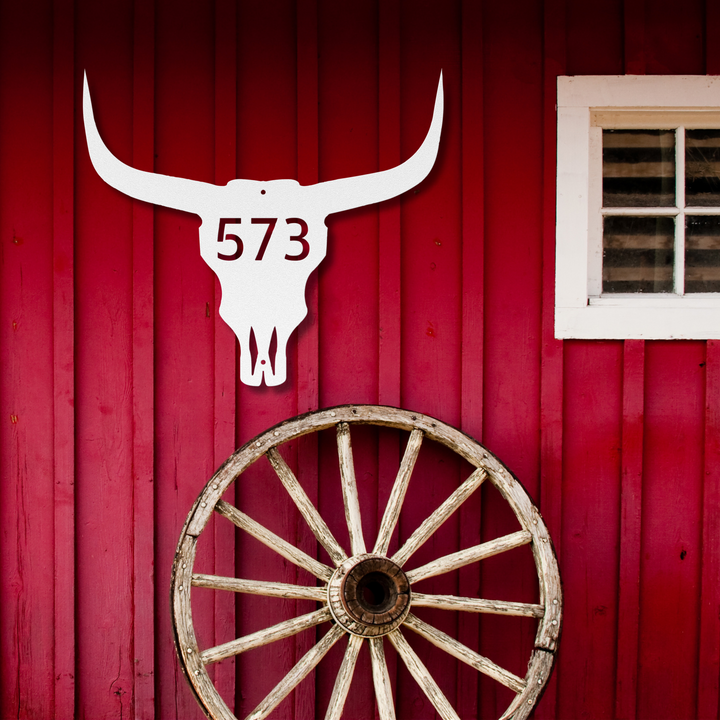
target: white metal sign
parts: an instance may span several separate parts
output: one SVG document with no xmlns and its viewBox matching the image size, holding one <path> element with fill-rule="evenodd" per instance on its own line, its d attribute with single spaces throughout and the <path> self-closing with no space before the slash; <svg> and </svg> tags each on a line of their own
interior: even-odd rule
<svg viewBox="0 0 720 720">
<path fill-rule="evenodd" d="M 290 335 L 306 316 L 305 288 L 310 275 L 326 255 L 327 241 L 326 217 L 331 214 L 396 197 L 415 186 L 427 176 L 437 157 L 443 114 L 442 74 L 438 86 L 431 125 L 423 143 L 413 156 L 397 167 L 380 172 L 304 186 L 291 179 L 264 181 L 236 179 L 223 186 L 137 170 L 121 162 L 108 149 L 97 131 L 86 77 L 84 84 L 83 110 L 87 143 L 94 168 L 108 184 L 133 198 L 199 215 L 202 220 L 199 233 L 201 255 L 219 278 L 222 294 L 219 312 L 224 321 L 232 328 L 240 343 L 240 379 L 246 385 L 259 386 L 263 379 L 268 386 L 281 385 L 286 379 L 286 346 Z M 257 354 L 254 364 L 251 352 L 251 334 L 255 340 Z M 270 350 L 274 343 L 276 350 L 272 358 Z"/>
</svg>

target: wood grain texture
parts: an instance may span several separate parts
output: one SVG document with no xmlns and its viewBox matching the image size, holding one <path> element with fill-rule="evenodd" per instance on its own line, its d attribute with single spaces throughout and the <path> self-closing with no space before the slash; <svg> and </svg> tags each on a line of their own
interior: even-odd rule
<svg viewBox="0 0 720 720">
<path fill-rule="evenodd" d="M 300 485 L 289 467 L 277 450 L 273 448 L 268 451 L 267 456 L 276 473 L 308 524 L 318 541 L 327 551 L 337 566 L 347 559 L 347 555 L 342 549 L 334 538 L 327 525 Z"/>
<path fill-rule="evenodd" d="M 237 5 L 231 0 L 219 0 L 215 3 L 214 24 L 214 49 L 215 53 L 214 96 L 214 183 L 222 185 L 237 177 L 237 109 L 238 105 L 237 60 Z M 231 329 L 219 316 L 221 293 L 220 284 L 216 277 L 214 285 L 213 320 L 214 346 L 213 383 L 214 438 L 213 466 L 218 467 L 235 449 L 236 385 L 236 339 Z M 234 530 L 229 523 L 217 523 L 215 527 L 214 569 L 217 574 L 231 574 L 235 568 Z M 215 598 L 214 617 L 215 641 L 219 643 L 235 633 L 235 600 L 227 594 L 218 593 Z M 235 665 L 233 659 L 215 668 L 215 683 L 223 697 L 231 698 L 235 696 Z M 230 702 L 230 707 L 234 710 L 234 703 Z"/>
<path fill-rule="evenodd" d="M 330 619 L 330 610 L 326 607 L 312 613 L 289 620 L 270 628 L 266 628 L 255 633 L 203 651 L 200 655 L 201 661 L 206 664 L 217 662 L 224 659 L 296 634 L 304 630 L 320 624 Z"/>
<path fill-rule="evenodd" d="M 468 664 L 477 670 L 489 676 L 518 693 L 520 693 L 525 689 L 526 685 L 522 679 L 503 669 L 471 650 L 454 639 L 425 623 L 411 613 L 404 625 L 428 640 L 437 647 Z"/>
<path fill-rule="evenodd" d="M 215 441 L 215 346 L 213 313 L 215 278 L 198 253 L 198 217 L 155 207 L 154 256 L 158 261 L 154 267 L 155 377 L 155 442 L 156 526 L 180 529 L 199 491 L 214 469 Z M 211 182 L 215 179 L 214 106 L 215 18 L 213 5 L 163 1 L 155 3 L 155 72 L 154 91 L 155 129 L 155 172 Z M 171 629 L 160 588 L 169 586 L 169 561 L 177 549 L 171 533 L 156 532 L 156 667 L 155 682 L 157 707 L 172 718 L 200 719 L 203 715 L 178 668 Z M 199 636 L 213 638 L 215 633 L 215 603 L 211 595 L 198 596 L 194 618 Z M 205 570 L 214 571 L 215 547 L 211 536 L 198 549 L 198 557 Z"/>
<path fill-rule="evenodd" d="M 397 523 L 415 463 L 419 453 L 423 436 L 422 432 L 418 430 L 413 430 L 408 441 L 405 452 L 386 507 L 376 541 L 373 553 L 385 555 L 387 553 L 391 537 Z"/>
<path fill-rule="evenodd" d="M 553 339 L 555 184 L 555 86 L 557 75 L 718 73 L 718 10 L 715 3 L 692 0 L 560 2 L 556 0 L 337 3 L 330 0 L 278 0 L 272 3 L 38 1 L 30 4 L 0 3 L 0 456 L 1 717 L 125 717 L 194 720 L 202 715 L 176 661 L 166 597 L 176 538 L 200 491 L 204 495 L 192 519 L 199 576 L 252 578 L 242 588 L 279 592 L 273 597 L 196 586 L 195 624 L 206 648 L 313 611 L 320 593 L 281 587 L 312 588 L 315 579 L 211 511 L 221 497 L 328 567 L 333 564 L 262 455 L 273 445 L 271 436 L 237 485 L 229 478 L 246 460 L 233 459 L 224 487 L 200 489 L 235 446 L 296 413 L 349 401 L 390 403 L 426 411 L 482 439 L 524 482 L 545 516 L 542 531 L 518 525 L 510 509 L 524 507 L 500 474 L 477 490 L 416 552 L 417 566 L 523 529 L 534 535 L 509 574 L 498 571 L 512 553 L 430 579 L 424 594 L 459 599 L 419 610 L 431 625 L 521 677 L 533 647 L 556 648 L 558 623 L 566 622 L 557 681 L 548 685 L 534 717 L 718 717 L 719 619 L 716 497 L 718 348 L 711 343 L 560 341 Z M 288 384 L 276 389 L 237 386 L 235 339 L 217 314 L 218 283 L 198 254 L 196 218 L 131 201 L 100 182 L 88 160 L 78 100 L 82 70 L 87 70 L 101 133 L 120 160 L 144 169 L 225 184 L 231 177 L 297 179 L 303 184 L 391 167 L 412 154 L 425 134 L 439 70 L 445 77 L 446 113 L 437 164 L 423 184 L 400 199 L 329 218 L 329 255 L 308 285 L 309 316 L 290 341 Z M 197 670 L 204 683 L 223 686 L 225 713 L 247 716 L 317 641 L 312 631 Z M 390 547 L 392 555 L 477 466 L 464 445 L 451 461 L 446 437 L 423 443 Z M 400 466 L 408 429 L 394 418 L 389 435 L 361 428 L 353 439 L 358 492 L 367 538 L 374 537 Z M 461 718 L 499 717 L 512 700 L 510 691 L 418 641 L 417 652 Z M 314 427 L 279 451 L 310 501 L 324 513 L 337 498 L 337 447 L 313 435 L 320 425 L 332 433 L 339 416 Z M 527 611 L 549 603 L 537 595 L 536 568 L 550 562 L 550 535 L 561 551 L 566 610 L 537 619 L 443 609 L 466 598 L 504 598 L 494 609 Z M 343 651 L 338 645 L 274 712 L 299 720 L 325 710 Z M 391 650 L 386 659 L 399 716 L 417 719 L 435 711 Z M 372 661 L 361 650 L 345 706 L 372 714 Z M 343 545 L 342 512 L 326 522 Z M 673 674 L 666 667 L 668 643 L 675 661 Z"/>
<path fill-rule="evenodd" d="M 304 656 L 257 708 L 248 716 L 248 720 L 260 720 L 268 715 L 317 664 L 337 641 L 346 633 L 335 624 L 330 631 L 309 651 Z"/>
<path fill-rule="evenodd" d="M 440 716 L 444 720 L 459 720 L 458 716 L 425 666 L 398 629 L 389 634 L 388 638 L 398 652 L 403 661 L 415 680 L 431 702 Z"/>
<path fill-rule="evenodd" d="M 265 528 L 248 516 L 224 501 L 220 501 L 216 506 L 216 510 L 242 530 L 244 530 L 277 553 L 321 579 L 328 580 L 332 574 L 332 569 L 321 563 Z"/>
<path fill-rule="evenodd" d="M 540 481 L 539 505 L 551 534 L 558 557 L 562 558 L 561 536 L 563 491 L 562 480 L 563 456 L 563 378 L 564 344 L 554 337 L 555 261 L 555 243 L 556 199 L 555 195 L 557 130 L 556 126 L 557 76 L 565 74 L 567 66 L 567 44 L 574 38 L 568 38 L 567 14 L 573 10 L 560 0 L 545 0 L 543 10 L 543 184 L 542 199 L 543 209 L 542 232 L 542 337 L 540 383 Z M 544 689 L 542 702 L 535 709 L 537 720 L 553 720 L 557 713 L 557 672 Z"/>
<path fill-rule="evenodd" d="M 69 210 L 74 204 L 73 80 L 74 70 L 74 3 L 55 4 L 53 19 L 53 327 L 53 386 L 54 524 L 54 635 L 55 716 L 71 717 L 76 705 L 75 552 L 75 462 L 74 301 L 74 253 L 73 242 L 74 216 Z M 152 605 L 152 582 L 144 584 L 145 602 Z M 153 624 L 152 615 L 145 631 L 146 637 L 152 637 Z"/>
<path fill-rule="evenodd" d="M 380 720 L 395 720 L 395 708 L 393 699 L 391 682 L 384 650 L 384 642 L 383 638 L 370 638 L 369 642 L 372 666 L 373 680 L 376 698 Z"/>
<path fill-rule="evenodd" d="M 619 717 L 634 717 L 636 713 L 639 614 L 640 610 L 640 582 L 642 511 L 642 491 L 645 346 L 645 342 L 625 340 L 623 352 L 623 414 L 622 437 L 622 470 L 619 587 L 616 710 Z"/>
<path fill-rule="evenodd" d="M 152 717 L 155 707 L 155 646 L 154 639 L 155 617 L 154 601 L 155 583 L 154 550 L 155 495 L 154 474 L 154 325 L 146 310 L 154 305 L 154 244 L 153 239 L 154 221 L 152 207 L 143 202 L 133 202 L 133 284 L 132 288 L 133 306 L 133 484 L 133 571 L 134 634 L 133 641 L 134 675 L 133 711 L 136 720 Z M 133 29 L 133 166 L 151 169 L 154 165 L 154 42 L 155 14 L 153 5 L 136 0 L 134 4 Z"/>
<path fill-rule="evenodd" d="M 325 717 L 325 720 L 338 720 L 342 716 L 345 703 L 352 679 L 359 651 L 363 643 L 363 638 L 356 635 L 349 635 L 349 639 L 344 657 L 338 673 Z"/>
<path fill-rule="evenodd" d="M 708 341 L 706 351 L 705 434 L 703 493 L 701 595 L 700 620 L 700 642 L 698 662 L 698 705 L 697 714 L 699 718 L 715 718 L 719 711 L 719 689 L 717 680 L 720 670 L 720 615 L 717 611 L 720 606 L 720 509 L 720 484 L 716 479 L 720 456 L 720 347 L 717 341 Z"/>
<path fill-rule="evenodd" d="M 63 603 L 73 600 L 67 578 L 60 578 L 56 587 L 53 566 L 56 539 L 62 543 L 56 550 L 66 572 L 72 572 L 72 549 L 67 546 L 68 516 L 67 490 L 73 475 L 60 477 L 59 500 L 66 499 L 57 518 L 65 522 L 53 533 L 54 445 L 70 440 L 62 431 L 54 438 L 54 402 L 59 400 L 58 413 L 67 416 L 68 385 L 54 385 L 54 339 L 64 342 L 70 318 L 61 312 L 56 333 L 51 322 L 56 289 L 54 282 L 54 221 L 61 220 L 60 232 L 69 229 L 58 216 L 53 193 L 53 172 L 67 173 L 67 154 L 53 161 L 53 132 L 67 121 L 68 102 L 53 110 L 53 80 L 63 81 L 71 68 L 64 63 L 53 76 L 52 4 L 43 2 L 38 8 L 2 6 L 0 21 L 0 206 L 1 268 L 0 291 L 0 402 L 3 408 L 0 429 L 0 522 L 3 528 L 0 549 L 1 582 L 0 643 L 4 660 L 0 666 L 0 717 L 52 716 L 55 710 L 53 692 L 55 668 L 72 673 L 73 638 L 62 635 L 54 646 L 54 595 L 63 594 Z M 73 691 L 73 679 L 64 674 L 58 700 L 65 706 Z M 72 446 L 61 448 L 59 472 L 72 471 Z M 64 266 L 59 289 L 66 289 L 71 267 Z M 67 237 L 57 236 L 58 250 L 67 249 Z M 72 370 L 72 355 L 59 379 Z M 72 610 L 65 605 L 59 612 L 72 618 Z M 28 87 L 28 76 L 35 79 L 34 87 Z M 58 200 L 68 191 L 60 190 Z"/>
</svg>

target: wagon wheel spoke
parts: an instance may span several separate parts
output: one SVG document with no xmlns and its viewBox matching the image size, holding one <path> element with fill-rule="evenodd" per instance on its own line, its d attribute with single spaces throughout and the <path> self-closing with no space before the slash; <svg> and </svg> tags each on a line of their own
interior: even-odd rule
<svg viewBox="0 0 720 720">
<path fill-rule="evenodd" d="M 299 483 L 292 471 L 277 450 L 273 447 L 266 455 L 279 478 L 318 541 L 325 549 L 333 561 L 337 565 L 343 562 L 347 556 L 335 539 L 327 525 Z"/>
<path fill-rule="evenodd" d="M 350 538 L 352 554 L 356 555 L 367 552 L 363 535 L 357 487 L 353 459 L 349 424 L 343 422 L 337 425 L 337 440 L 343 499 Z"/>
<path fill-rule="evenodd" d="M 331 619 L 330 610 L 326 607 L 311 613 L 287 620 L 270 627 L 214 647 L 207 649 L 200 654 L 201 662 L 208 664 L 222 660 L 294 635 L 304 630 L 315 626 Z"/>
<path fill-rule="evenodd" d="M 278 536 L 255 521 L 227 502 L 220 500 L 215 507 L 216 511 L 228 519 L 236 525 L 282 556 L 324 581 L 329 580 L 332 575 L 332 569 L 326 565 L 316 560 Z"/>
<path fill-rule="evenodd" d="M 527 617 L 542 618 L 545 614 L 543 605 L 536 604 L 500 601 L 462 597 L 450 595 L 437 595 L 412 592 L 412 607 L 425 607 L 455 611 L 459 611 Z"/>
<path fill-rule="evenodd" d="M 192 578 L 192 586 L 199 587 L 272 597 L 278 597 L 286 599 L 299 599 L 323 602 L 327 600 L 326 589 L 321 587 L 299 586 L 285 583 L 258 581 L 203 574 L 194 574 Z"/>
<path fill-rule="evenodd" d="M 403 566 L 411 556 L 483 482 L 487 476 L 483 469 L 478 468 L 469 476 L 465 482 L 452 493 L 449 498 L 424 521 L 392 558 L 398 565 Z"/>
<path fill-rule="evenodd" d="M 331 629 L 314 647 L 310 649 L 282 680 L 275 687 L 245 720 L 261 720 L 269 715 L 276 706 L 306 677 L 345 632 L 335 624 Z"/>
<path fill-rule="evenodd" d="M 387 635 L 411 674 L 440 715 L 445 720 L 461 720 L 445 696 L 420 659 L 410 646 L 398 629 Z"/>
<path fill-rule="evenodd" d="M 412 472 L 419 453 L 423 438 L 423 432 L 417 428 L 412 431 L 394 484 L 383 517 L 374 548 L 373 553 L 384 555 L 387 553 L 391 538 L 401 510 Z"/>
<path fill-rule="evenodd" d="M 362 637 L 354 635 L 350 635 L 348 645 L 339 671 L 336 680 L 325 718 L 325 720 L 339 720 L 341 716 L 352 679 L 358 655 L 363 641 Z"/>
<path fill-rule="evenodd" d="M 391 684 L 384 652 L 383 638 L 371 638 L 369 641 L 372 669 L 373 681 L 380 720 L 395 720 L 395 715 Z"/>
<path fill-rule="evenodd" d="M 180 663 L 206 715 L 216 720 L 237 720 L 214 683 L 209 664 L 282 640 L 294 645 L 293 637 L 313 638 L 314 645 L 286 675 L 275 677 L 276 686 L 247 718 L 266 718 L 314 668 L 344 633 L 349 637 L 327 710 L 326 720 L 338 720 L 344 712 L 363 640 L 368 640 L 374 690 L 380 720 L 395 720 L 394 698 L 385 653 L 385 635 L 443 720 L 458 720 L 458 715 L 425 665 L 423 653 L 442 654 L 438 669 L 458 660 L 513 691 L 515 697 L 500 720 L 527 720 L 551 673 L 562 620 L 562 589 L 553 547 L 541 516 L 524 489 L 498 459 L 462 432 L 430 417 L 394 408 L 375 406 L 344 406 L 311 412 L 275 426 L 238 450 L 210 479 L 192 509 L 180 538 L 172 573 L 173 626 Z M 216 512 L 273 550 L 275 564 L 291 562 L 320 580 L 315 585 L 299 584 L 194 573 L 199 539 Z M 415 592 L 417 583 L 530 543 L 532 547 L 540 600 L 533 603 Z M 525 678 L 519 677 L 471 649 L 472 643 L 461 635 L 448 635 L 412 614 L 422 606 L 438 610 L 529 618 L 538 627 Z M 374 541 L 366 547 L 350 430 L 355 423 L 395 428 L 409 434 Z M 407 572 L 410 559 L 487 479 L 519 520 L 518 531 L 443 556 Z M 343 547 L 328 527 L 328 518 L 310 498 L 283 457 L 283 446 L 299 437 L 335 428 L 342 497 L 350 547 Z M 192 616 L 196 595 L 233 592 L 291 601 L 281 604 L 284 612 L 303 613 L 262 630 L 206 649 L 199 648 Z M 300 550 L 296 538 L 286 541 L 222 498 L 231 486 L 264 455 L 315 537 L 311 550 Z M 436 442 L 470 464 L 469 476 L 429 515 L 391 557 L 388 551 L 414 491 L 424 492 L 415 472 L 423 443 Z M 403 626 L 424 638 L 419 658 L 408 642 Z M 271 668 L 254 667 L 250 656 L 245 670 L 261 679 Z M 294 601 L 314 602 L 315 612 L 302 611 Z M 322 637 L 317 628 L 328 621 L 331 630 Z M 502 557 L 511 565 L 518 557 L 517 553 Z M 188 593 L 190 587 L 208 589 Z"/>
<path fill-rule="evenodd" d="M 454 570 L 478 561 L 507 551 L 531 542 L 532 534 L 524 529 L 515 533 L 453 553 L 438 559 L 407 573 L 408 582 L 412 583 Z"/>
<path fill-rule="evenodd" d="M 526 688 L 526 682 L 512 673 L 502 668 L 441 631 L 429 625 L 410 613 L 405 624 L 411 629 L 429 641 L 437 647 L 516 692 L 520 693 Z"/>
</svg>

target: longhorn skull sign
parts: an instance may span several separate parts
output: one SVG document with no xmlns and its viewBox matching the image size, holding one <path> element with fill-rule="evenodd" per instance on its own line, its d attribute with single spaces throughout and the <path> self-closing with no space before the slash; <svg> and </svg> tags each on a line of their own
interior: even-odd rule
<svg viewBox="0 0 720 720">
<path fill-rule="evenodd" d="M 233 179 L 224 186 L 137 170 L 121 162 L 108 150 L 97 130 L 86 76 L 84 83 L 83 108 L 85 129 L 90 157 L 94 168 L 105 182 L 129 197 L 199 215 L 202 221 L 199 232 L 201 256 L 219 278 L 222 294 L 219 313 L 234 332 L 240 342 L 240 380 L 247 385 L 259 386 L 263 378 L 268 386 L 280 385 L 286 380 L 286 346 L 290 335 L 306 316 L 305 289 L 309 276 L 326 255 L 327 241 L 326 217 L 331 214 L 375 203 L 398 196 L 421 182 L 432 168 L 437 155 L 443 116 L 442 74 L 437 91 L 432 120 L 426 138 L 414 155 L 397 167 L 379 172 L 304 186 L 291 179 L 264 181 Z M 257 353 L 254 363 L 251 351 L 251 335 L 255 338 Z M 276 352 L 271 356 L 274 335 Z"/>
</svg>

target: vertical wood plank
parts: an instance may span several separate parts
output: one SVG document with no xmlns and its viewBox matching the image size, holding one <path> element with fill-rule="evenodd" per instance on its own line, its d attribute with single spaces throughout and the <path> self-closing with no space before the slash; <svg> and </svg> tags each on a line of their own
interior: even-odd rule
<svg viewBox="0 0 720 720">
<path fill-rule="evenodd" d="M 462 359 L 462 259 L 463 255 L 462 160 L 462 3 L 457 0 L 444 3 L 403 2 L 401 10 L 401 159 L 409 158 L 420 146 L 427 133 L 439 77 L 443 73 L 444 99 L 443 124 L 438 154 L 432 170 L 422 182 L 401 198 L 402 221 L 401 252 L 401 331 L 402 353 L 401 397 L 403 406 L 432 415 L 457 426 L 461 421 Z M 413 473 L 411 496 L 400 521 L 400 534 L 406 537 L 464 480 L 457 458 L 447 457 L 435 443 L 425 443 Z M 399 717 L 422 718 L 434 712 L 403 664 L 398 662 L 397 713 Z M 419 564 L 460 549 L 460 514 L 455 514 L 412 559 Z M 457 663 L 437 654 L 421 652 L 423 661 L 452 704 L 457 702 Z M 428 579 L 427 593 L 458 593 L 458 573 Z M 429 612 L 426 619 L 446 633 L 456 635 L 459 621 L 455 614 Z"/>
<path fill-rule="evenodd" d="M 506 3 L 484 4 L 483 53 L 485 210 L 484 301 L 484 358 L 483 441 L 508 465 L 534 498 L 539 490 L 542 338 L 543 234 L 543 207 L 541 190 L 543 179 L 543 3 L 533 0 Z M 490 616 L 481 618 L 481 653 L 505 668 L 524 673 L 533 644 L 533 628 L 527 623 L 506 623 Z M 485 597 L 502 596 L 525 599 L 538 592 L 535 569 L 520 556 L 512 574 L 502 574 L 494 563 L 483 563 L 481 591 Z M 503 503 L 488 487 L 483 490 L 483 539 L 489 539 L 516 529 L 515 520 L 506 515 Z M 480 681 L 480 715 L 499 717 L 513 699 L 506 689 L 483 677 Z"/>
<path fill-rule="evenodd" d="M 133 247 L 132 290 L 133 474 L 133 506 L 134 542 L 133 605 L 134 718 L 138 720 L 153 717 L 155 712 L 155 628 L 154 595 L 155 588 L 154 557 L 155 508 L 154 495 L 154 298 L 153 285 L 154 263 L 154 230 L 153 207 L 146 203 L 134 201 L 132 224 Z M 154 3 L 135 0 L 133 23 L 133 167 L 152 170 L 154 166 Z"/>
<path fill-rule="evenodd" d="M 237 91 L 237 177 L 255 180 L 297 177 L 297 35 L 294 0 L 269 3 L 244 3 L 237 5 Z M 297 414 L 297 339 L 302 327 L 291 336 L 288 348 L 288 381 L 278 388 L 246 386 L 237 381 L 237 438 L 239 446 L 277 422 Z M 237 505 L 258 521 L 265 523 L 284 538 L 293 541 L 305 531 L 304 523 L 269 464 L 262 460 L 242 476 L 235 491 Z M 293 667 L 295 660 L 295 641 L 294 637 L 241 655 L 236 660 L 236 716 L 243 717 L 253 710 L 263 698 Z M 269 578 L 292 583 L 298 580 L 296 569 L 243 533 L 237 539 L 236 566 L 238 577 Z M 295 601 L 274 600 L 246 595 L 236 600 L 236 637 L 298 615 Z M 288 698 L 276 712 L 279 716 L 293 718 L 294 698 Z M 283 449 L 284 458 L 297 474 L 296 447 Z M 314 547 L 303 546 L 304 550 L 314 553 Z"/>
<path fill-rule="evenodd" d="M 626 340 L 624 344 L 623 361 L 623 411 L 622 434 L 620 551 L 616 691 L 615 711 L 618 718 L 635 718 L 636 712 L 637 676 L 639 651 L 640 575 L 642 527 L 642 491 L 643 455 L 645 342 L 638 340 Z"/>
<path fill-rule="evenodd" d="M 322 323 L 319 329 L 320 405 L 329 406 L 346 402 L 376 402 L 378 395 L 379 335 L 378 205 L 371 205 L 351 211 L 333 214 L 328 219 L 328 252 L 319 269 L 319 301 Z M 320 1 L 318 5 L 319 100 L 320 114 L 319 177 L 322 181 L 377 172 L 378 168 L 378 94 L 377 7 L 375 2 L 355 5 Z M 357 297 L 362 297 L 362 302 L 352 302 Z"/>
<path fill-rule="evenodd" d="M 625 0 L 624 5 L 624 65 L 626 74 L 644 75 L 646 71 L 645 40 L 645 19 L 646 3 L 642 0 Z"/>
<path fill-rule="evenodd" d="M 699 635 L 702 525 L 703 507 L 705 396 L 705 344 L 697 341 L 677 341 L 670 343 L 645 343 L 645 411 L 642 504 L 642 539 L 637 716 L 669 720 L 682 717 L 697 717 L 697 698 Z M 667 663 L 668 647 L 672 648 L 673 663 Z"/>
<path fill-rule="evenodd" d="M 303 185 L 318 183 L 318 58 L 317 53 L 318 31 L 317 0 L 299 0 L 297 7 L 297 58 L 298 88 L 297 92 L 298 154 L 298 181 Z M 318 408 L 318 292 L 317 271 L 308 280 L 306 295 L 308 307 L 308 315 L 304 322 L 305 328 L 298 339 L 298 412 L 305 412 Z"/>
<path fill-rule="evenodd" d="M 713 2 L 709 2 L 705 4 L 705 18 L 704 27 L 705 35 L 704 39 L 705 57 L 705 73 L 713 75 L 720 73 L 720 43 L 717 42 L 720 37 L 720 5 Z"/>
<path fill-rule="evenodd" d="M 296 6 L 297 48 L 297 175 L 299 183 L 306 185 L 318 182 L 319 141 L 318 136 L 318 13 L 317 0 L 299 0 Z M 319 397 L 319 311 L 318 272 L 314 271 L 308 280 L 306 294 L 308 313 L 297 342 L 297 409 L 299 413 L 317 409 Z M 318 441 L 315 433 L 299 439 L 297 447 L 298 478 L 312 501 L 318 503 Z M 314 670 L 310 679 L 306 679 L 294 692 L 294 713 L 298 720 L 315 715 Z M 314 643 L 314 633 L 304 633 L 296 639 L 296 659 L 302 658 Z M 317 544 L 308 539 L 310 546 L 302 548 L 315 553 Z"/>
<path fill-rule="evenodd" d="M 483 37 L 483 3 L 464 0 L 461 5 L 461 82 L 462 110 L 461 129 L 462 156 L 461 160 L 462 224 L 462 345 L 460 402 L 461 428 L 473 437 L 481 439 L 483 431 L 484 369 L 484 172 Z M 457 670 L 457 713 L 464 718 L 478 717 L 479 673 L 463 663 L 459 663 Z M 481 543 L 481 493 L 478 492 L 461 507 L 459 514 L 459 544 L 462 549 Z M 458 637 L 473 650 L 479 650 L 480 617 L 474 614 L 460 613 L 458 617 Z M 458 571 L 458 594 L 467 597 L 475 596 L 480 583 L 480 566 L 473 565 Z"/>
<path fill-rule="evenodd" d="M 135 546 L 133 439 L 134 430 L 133 351 L 134 302 L 133 297 L 133 201 L 103 182 L 90 163 L 82 122 L 76 122 L 75 229 L 76 486 L 76 581 L 77 715 L 101 717 L 132 716 L 136 671 L 133 649 Z M 102 6 L 83 0 L 76 0 L 76 33 L 75 56 L 80 67 L 87 69 L 98 125 L 110 148 L 127 163 L 133 161 L 133 4 Z"/>
<path fill-rule="evenodd" d="M 75 708 L 75 491 L 74 344 L 74 222 L 72 209 L 74 205 L 73 181 L 74 165 L 73 121 L 74 117 L 74 1 L 56 1 L 53 7 L 53 291 L 54 479 L 54 549 L 55 588 L 54 601 L 55 654 L 55 717 L 73 717 Z"/>
<path fill-rule="evenodd" d="M 382 204 L 379 211 L 378 228 L 379 256 L 379 328 L 378 402 L 383 405 L 400 406 L 401 339 L 401 220 L 400 199 L 394 199 Z M 394 167 L 400 163 L 400 91 L 401 85 L 400 62 L 400 0 L 390 0 L 379 5 L 379 124 L 379 167 L 383 169 Z M 396 448 L 390 451 L 393 461 L 398 452 Z"/>
<path fill-rule="evenodd" d="M 215 4 L 215 73 L 214 121 L 215 125 L 215 164 L 214 183 L 224 185 L 236 177 L 237 139 L 237 20 L 236 4 L 230 0 L 217 0 Z M 214 310 L 213 314 L 214 332 L 214 452 L 213 465 L 218 468 L 235 450 L 236 339 L 231 329 L 219 316 L 221 293 L 220 283 L 216 276 L 214 283 Z M 235 568 L 235 531 L 230 523 L 215 520 L 214 525 L 215 555 L 215 574 L 223 576 L 232 576 Z M 214 600 L 215 643 L 219 644 L 234 636 L 235 624 L 235 599 L 232 593 L 215 592 Z M 232 656 L 215 668 L 215 686 L 230 708 L 234 710 L 236 658 Z"/>
<path fill-rule="evenodd" d="M 703 497 L 706 403 L 705 344 L 698 342 L 645 343 L 645 415 L 643 468 L 640 582 L 640 614 L 637 698 L 637 716 L 657 718 L 697 717 L 697 692 L 701 602 Z M 645 71 L 649 74 L 695 74 L 704 72 L 703 24 L 705 3 L 700 0 L 660 0 L 645 6 Z M 672 42 L 668 42 L 668 19 L 682 12 L 682 22 L 673 27 Z M 664 659 L 668 647 L 672 647 L 674 672 L 668 672 Z M 658 631 L 663 625 L 662 640 Z M 654 592 L 659 585 L 663 592 Z"/>
<path fill-rule="evenodd" d="M 0 249 L 0 470 L 0 597 L 0 716 L 18 718 L 53 716 L 55 710 L 53 693 L 55 668 L 72 672 L 72 637 L 54 642 L 54 595 L 63 595 L 68 585 L 56 582 L 54 563 L 56 549 L 64 562 L 68 557 L 65 544 L 60 550 L 56 544 L 68 526 L 65 518 L 58 537 L 54 530 L 55 458 L 56 446 L 65 462 L 73 453 L 62 445 L 69 437 L 55 431 L 55 404 L 68 399 L 62 393 L 68 386 L 55 383 L 55 342 L 64 340 L 62 332 L 56 335 L 52 320 L 56 291 L 64 284 L 55 277 L 53 263 L 63 246 L 65 223 L 56 228 L 57 212 L 54 183 L 55 172 L 66 181 L 67 164 L 53 161 L 55 133 L 66 126 L 68 106 L 72 115 L 72 92 L 58 115 L 54 115 L 53 34 L 53 2 L 32 5 L 0 5 Z M 72 688 L 66 675 L 58 698 L 63 702 Z M 72 68 L 64 67 L 59 75 L 64 81 Z"/>
<path fill-rule="evenodd" d="M 557 126 L 556 120 L 557 76 L 566 73 L 566 37 L 567 29 L 564 3 L 554 0 L 547 0 L 544 5 L 543 30 L 544 34 L 543 99 L 543 223 L 542 336 L 540 381 L 540 508 L 552 536 L 556 551 L 559 556 L 562 524 L 563 382 L 563 342 L 554 338 L 555 238 L 555 208 L 556 148 Z M 557 713 L 558 669 L 556 664 L 552 680 L 546 688 L 535 714 L 538 720 L 555 718 Z"/>
<path fill-rule="evenodd" d="M 717 469 L 720 465 L 720 342 L 711 339 L 706 346 L 705 429 L 703 496 L 703 541 L 701 577 L 700 636 L 698 683 L 698 718 L 720 718 L 720 480 Z M 714 75 L 720 72 L 720 4 L 710 2 L 705 4 L 705 72 Z"/>
<path fill-rule="evenodd" d="M 720 479 L 717 474 L 720 463 L 720 341 L 708 340 L 706 352 L 705 424 L 702 557 L 700 595 L 700 634 L 698 688 L 698 718 L 717 718 L 720 711 L 719 685 L 720 669 Z"/>
<path fill-rule="evenodd" d="M 214 324 L 215 276 L 199 255 L 197 216 L 160 207 L 155 209 L 155 249 L 156 517 L 159 530 L 156 534 L 156 703 L 158 716 L 170 719 L 189 720 L 203 716 L 177 663 L 166 596 L 178 534 L 198 494 L 214 470 L 215 331 Z M 215 120 L 214 116 L 215 16 L 213 4 L 194 3 L 188 0 L 155 1 L 155 170 L 160 173 L 213 183 L 215 176 Z M 217 629 L 213 593 L 198 592 L 193 598 L 193 624 L 205 646 L 210 645 Z M 209 528 L 198 543 L 197 568 L 214 568 L 214 531 Z M 214 680 L 217 667 L 209 672 Z"/>
<path fill-rule="evenodd" d="M 378 220 L 379 262 L 378 266 L 379 320 L 378 403 L 384 405 L 401 407 L 401 368 L 402 364 L 401 327 L 401 199 L 397 198 L 381 204 Z M 379 168 L 391 168 L 400 163 L 401 111 L 400 103 L 401 87 L 401 23 L 400 0 L 390 0 L 378 4 L 378 44 L 379 64 L 378 109 L 379 125 L 378 136 Z M 387 432 L 380 435 L 378 449 L 378 482 L 377 517 L 383 516 L 400 464 L 401 452 L 399 435 Z M 397 684 L 397 654 L 385 652 L 385 660 L 393 694 Z M 389 554 L 398 547 L 398 531 L 390 544 Z"/>
</svg>

